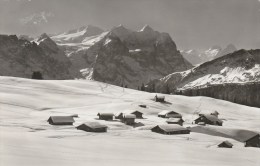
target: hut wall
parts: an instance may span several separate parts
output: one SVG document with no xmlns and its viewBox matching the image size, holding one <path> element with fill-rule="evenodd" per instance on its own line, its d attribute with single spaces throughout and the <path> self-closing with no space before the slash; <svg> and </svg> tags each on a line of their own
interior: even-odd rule
<svg viewBox="0 0 260 166">
<path fill-rule="evenodd" d="M 260 147 L 260 140 L 259 136 L 260 135 L 256 136 L 249 140 L 245 142 L 245 147 Z"/>
</svg>

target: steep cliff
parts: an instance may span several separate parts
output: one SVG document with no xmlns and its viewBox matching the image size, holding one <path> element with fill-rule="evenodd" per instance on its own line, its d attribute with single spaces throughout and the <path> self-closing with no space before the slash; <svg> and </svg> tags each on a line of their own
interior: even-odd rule
<svg viewBox="0 0 260 166">
<path fill-rule="evenodd" d="M 16 35 L 0 35 L 0 75 L 7 76 L 13 76 L 18 77 L 31 78 L 33 72 L 41 72 L 45 80 L 46 79 L 68 79 L 72 78 L 69 72 L 68 68 L 70 67 L 70 63 L 63 52 L 59 49 L 57 45 L 45 34 L 44 34 L 39 38 L 38 45 L 34 42 L 30 42 L 26 40 L 22 39 L 18 39 Z"/>
<path fill-rule="evenodd" d="M 155 31 L 148 25 L 144 27 L 139 31 L 132 31 L 120 25 L 111 29 L 110 31 L 104 32 L 98 35 L 86 38 L 79 43 L 66 43 L 56 39 L 61 37 L 53 36 L 52 39 L 57 41 L 60 47 L 65 50 L 72 64 L 71 72 L 75 78 L 92 79 L 111 83 L 117 85 L 126 85 L 129 87 L 137 89 L 142 83 L 146 83 L 153 79 L 159 78 L 176 71 L 183 71 L 192 67 L 192 65 L 182 57 L 170 35 L 166 33 L 162 33 Z"/>
</svg>

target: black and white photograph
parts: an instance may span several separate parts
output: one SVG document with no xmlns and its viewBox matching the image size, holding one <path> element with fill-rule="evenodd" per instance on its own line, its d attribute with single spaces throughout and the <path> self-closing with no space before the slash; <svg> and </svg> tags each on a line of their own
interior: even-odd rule
<svg viewBox="0 0 260 166">
<path fill-rule="evenodd" d="M 150 166 L 260 166 L 260 0 L 0 0 L 0 166 Z"/>
</svg>

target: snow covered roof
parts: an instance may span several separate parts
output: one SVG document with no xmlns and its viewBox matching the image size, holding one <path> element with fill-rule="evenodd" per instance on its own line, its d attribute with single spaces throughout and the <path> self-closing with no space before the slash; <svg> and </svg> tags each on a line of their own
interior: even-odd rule
<svg viewBox="0 0 260 166">
<path fill-rule="evenodd" d="M 129 114 L 137 113 L 144 114 L 142 112 L 134 110 L 127 110 L 122 113 Z"/>
<path fill-rule="evenodd" d="M 202 116 L 206 118 L 210 121 L 215 122 L 223 123 L 223 121 L 219 119 L 217 119 L 219 118 L 213 115 L 203 114 L 200 116 Z"/>
<path fill-rule="evenodd" d="M 156 95 L 155 97 L 159 99 L 165 99 L 165 96 L 160 96 Z"/>
<path fill-rule="evenodd" d="M 163 110 L 165 111 L 161 111 L 161 112 L 157 114 L 160 115 L 166 115 L 172 113 L 176 113 L 176 112 L 169 110 Z"/>
<path fill-rule="evenodd" d="M 158 127 L 163 130 L 167 132 L 180 131 L 184 130 L 188 130 L 188 129 L 179 125 L 175 124 L 164 124 L 162 125 L 158 125 L 154 127 L 154 128 Z"/>
<path fill-rule="evenodd" d="M 68 116 L 52 116 L 48 119 L 49 120 L 47 121 L 52 120 L 52 122 L 57 123 L 62 123 L 66 122 L 67 123 L 71 123 L 75 122 L 73 118 L 74 117 Z"/>
<path fill-rule="evenodd" d="M 82 126 L 87 126 L 94 129 L 97 128 L 107 128 L 107 126 L 99 123 L 97 122 L 86 122 L 82 124 L 77 127 Z"/>
<path fill-rule="evenodd" d="M 123 118 L 130 119 L 135 119 L 136 117 L 136 115 L 132 114 L 124 114 Z"/>
<path fill-rule="evenodd" d="M 166 120 L 166 122 L 170 122 L 174 123 L 183 122 L 183 119 L 181 118 L 170 118 Z"/>
<path fill-rule="evenodd" d="M 99 113 L 96 115 L 101 116 L 114 116 L 114 114 L 112 113 Z"/>
</svg>

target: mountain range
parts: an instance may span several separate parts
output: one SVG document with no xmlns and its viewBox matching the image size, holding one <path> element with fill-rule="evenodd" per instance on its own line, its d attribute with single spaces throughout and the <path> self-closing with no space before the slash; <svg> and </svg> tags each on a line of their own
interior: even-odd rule
<svg viewBox="0 0 260 166">
<path fill-rule="evenodd" d="M 87 79 L 99 81 L 121 86 L 137 89 L 143 85 L 148 83 L 148 90 L 151 86 L 159 92 L 165 91 L 165 87 L 173 89 L 187 89 L 196 87 L 200 87 L 210 84 L 259 82 L 259 50 L 237 50 L 235 46 L 231 44 L 223 49 L 219 46 L 214 46 L 209 49 L 204 51 L 190 50 L 185 50 L 179 51 L 175 43 L 168 33 L 160 32 L 153 30 L 148 24 L 138 31 L 130 30 L 121 25 L 114 27 L 110 30 L 103 30 L 97 27 L 89 25 L 58 34 L 54 35 L 48 35 L 45 33 L 34 39 L 24 35 L 18 37 L 14 35 L 0 35 L 0 53 L 1 69 L 0 74 L 6 76 L 13 76 L 31 78 L 33 72 L 40 71 L 45 79 Z"/>
<path fill-rule="evenodd" d="M 228 46 L 223 49 L 219 46 L 214 46 L 206 50 L 199 51 L 197 50 L 182 50 L 180 51 L 183 56 L 191 63 L 194 65 L 197 65 L 205 62 L 210 61 L 227 54 L 232 53 L 235 51 L 237 51 L 236 47 L 232 44 L 229 44 Z"/>
<path fill-rule="evenodd" d="M 173 72 L 187 70 L 193 66 L 185 59 L 183 57 L 177 49 L 177 46 L 168 33 L 163 33 L 153 30 L 150 26 L 146 25 L 140 31 L 133 31 L 128 29 L 121 25 L 117 26 L 108 31 L 104 31 L 97 27 L 91 26 L 85 26 L 80 28 L 56 35 L 51 37 L 68 56 L 72 64 L 71 72 L 72 72 L 74 78 L 85 79 L 90 79 L 110 83 L 116 85 L 122 85 L 137 89 L 137 87 L 154 79 L 162 77 Z"/>
</svg>

